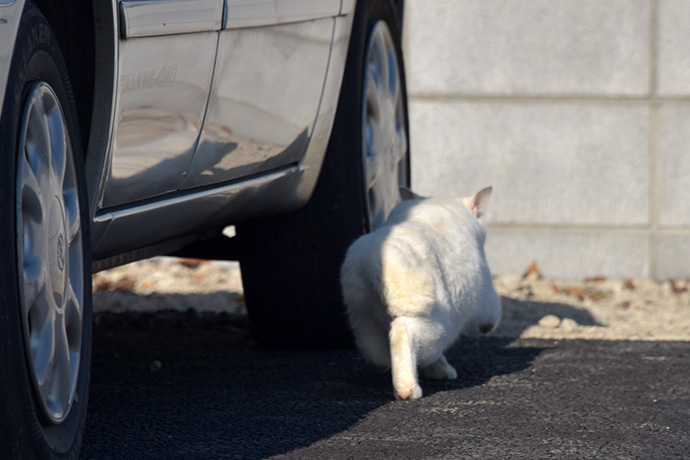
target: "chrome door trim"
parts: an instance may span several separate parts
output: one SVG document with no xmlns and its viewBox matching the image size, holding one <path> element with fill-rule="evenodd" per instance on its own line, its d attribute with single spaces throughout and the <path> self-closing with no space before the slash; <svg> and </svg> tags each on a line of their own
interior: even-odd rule
<svg viewBox="0 0 690 460">
<path fill-rule="evenodd" d="M 297 164 L 253 178 L 213 188 L 187 193 L 146 203 L 102 211 L 96 215 L 92 222 L 92 228 L 97 228 L 98 240 L 92 239 L 93 260 L 101 259 L 117 254 L 129 251 L 201 229 L 207 228 L 212 224 L 224 225 L 238 220 L 256 218 L 264 215 L 287 211 L 295 207 L 289 199 L 299 168 Z"/>
<path fill-rule="evenodd" d="M 341 6 L 340 15 L 346 15 L 350 14 L 354 12 L 356 0 L 342 0 L 341 2 Z"/>
<path fill-rule="evenodd" d="M 304 21 L 350 14 L 354 8 L 355 0 L 125 0 L 120 3 L 121 31 L 122 38 L 127 38 L 211 31 L 249 27 L 266 26 Z"/>
<path fill-rule="evenodd" d="M 341 0 L 226 0 L 226 13 L 223 28 L 228 29 L 276 25 L 337 16 L 341 14 Z M 353 0 L 345 0 L 346 3 Z"/>
<path fill-rule="evenodd" d="M 121 33 L 123 38 L 128 38 L 186 33 L 216 31 L 221 29 L 223 14 L 223 0 L 125 0 L 120 3 Z"/>
</svg>

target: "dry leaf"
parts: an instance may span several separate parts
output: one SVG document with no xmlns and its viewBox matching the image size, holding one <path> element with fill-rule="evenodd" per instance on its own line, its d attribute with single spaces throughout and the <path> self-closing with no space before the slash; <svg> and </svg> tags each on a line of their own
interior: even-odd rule
<svg viewBox="0 0 690 460">
<path fill-rule="evenodd" d="M 106 279 L 99 279 L 94 283 L 93 288 L 94 292 L 100 292 L 105 291 L 111 286 L 111 282 Z"/>
<path fill-rule="evenodd" d="M 191 258 L 181 258 L 178 262 L 179 264 L 184 266 L 188 268 L 196 268 L 203 263 L 207 261 L 203 259 Z"/>
<path fill-rule="evenodd" d="M 136 282 L 133 278 L 126 276 L 121 278 L 116 282 L 115 283 L 113 287 L 114 290 L 133 290 L 136 284 Z"/>
<path fill-rule="evenodd" d="M 627 279 L 624 284 L 624 287 L 630 290 L 634 290 L 637 288 L 632 280 L 633 279 Z"/>
<path fill-rule="evenodd" d="M 595 289 L 589 290 L 589 289 L 585 291 L 585 295 L 592 300 L 596 302 L 598 302 L 608 297 L 609 297 L 609 293 L 605 292 L 606 291 L 596 290 Z"/>
<path fill-rule="evenodd" d="M 587 283 L 596 282 L 594 283 L 602 282 L 607 280 L 607 278 L 602 276 L 597 276 L 595 277 L 585 278 L 584 282 L 585 281 Z"/>
<path fill-rule="evenodd" d="M 534 295 L 532 288 L 528 285 L 522 285 L 515 289 L 518 292 L 524 293 L 525 297 L 530 298 L 532 298 Z"/>
<path fill-rule="evenodd" d="M 569 287 L 563 290 L 569 295 L 577 298 L 581 301 L 585 300 L 584 299 L 584 295 L 583 291 L 579 288 L 575 287 Z"/>
<path fill-rule="evenodd" d="M 687 286 L 680 286 L 675 280 L 671 279 L 670 278 L 670 283 L 673 293 L 678 294 L 680 294 L 684 292 L 688 292 L 688 290 Z"/>
<path fill-rule="evenodd" d="M 542 277 L 542 275 L 539 269 L 537 264 L 534 260 L 522 276 L 523 279 L 533 276 L 539 279 L 543 278 Z"/>
</svg>

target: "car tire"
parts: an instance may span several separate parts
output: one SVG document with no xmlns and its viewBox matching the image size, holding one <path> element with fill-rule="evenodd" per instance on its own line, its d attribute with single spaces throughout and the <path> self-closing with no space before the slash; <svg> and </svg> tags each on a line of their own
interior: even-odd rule
<svg viewBox="0 0 690 460">
<path fill-rule="evenodd" d="M 92 326 L 89 234 L 82 151 L 74 100 L 66 68 L 56 39 L 48 23 L 36 6 L 27 1 L 19 26 L 0 122 L 0 230 L 0 338 L 0 458 L 78 459 L 86 417 L 89 380 Z"/>
<path fill-rule="evenodd" d="M 312 198 L 305 207 L 293 212 L 236 226 L 243 283 L 252 334 L 260 343 L 283 347 L 334 347 L 352 345 L 352 339 L 344 309 L 339 281 L 339 271 L 347 249 L 355 239 L 382 224 L 390 211 L 399 201 L 399 186 L 409 186 L 410 178 L 407 106 L 399 24 L 394 5 L 388 0 L 357 2 L 353 27 L 337 113 L 322 170 Z"/>
</svg>

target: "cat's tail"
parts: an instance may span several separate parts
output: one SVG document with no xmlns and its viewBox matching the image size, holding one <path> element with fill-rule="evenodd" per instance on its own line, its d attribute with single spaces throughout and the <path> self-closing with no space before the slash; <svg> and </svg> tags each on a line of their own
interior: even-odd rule
<svg viewBox="0 0 690 460">
<path fill-rule="evenodd" d="M 380 294 L 390 316 L 394 317 L 405 316 L 424 316 L 430 312 L 435 301 L 435 280 L 431 273 L 417 262 L 417 256 L 409 251 L 396 246 L 388 246 L 381 253 L 381 282 L 379 286 Z"/>
</svg>

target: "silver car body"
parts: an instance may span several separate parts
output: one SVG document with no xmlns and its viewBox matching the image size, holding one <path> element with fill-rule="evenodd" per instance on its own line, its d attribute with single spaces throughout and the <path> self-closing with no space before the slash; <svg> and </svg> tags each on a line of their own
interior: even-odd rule
<svg viewBox="0 0 690 460">
<path fill-rule="evenodd" d="M 352 24 L 355 0 L 115 0 L 94 3 L 97 46 L 93 106 L 86 160 L 86 174 L 91 216 L 92 253 L 98 269 L 118 262 L 112 258 L 209 227 L 294 209 L 307 202 L 316 183 L 335 115 Z M 0 108 L 3 100 L 16 32 L 24 0 L 0 0 Z"/>
</svg>

